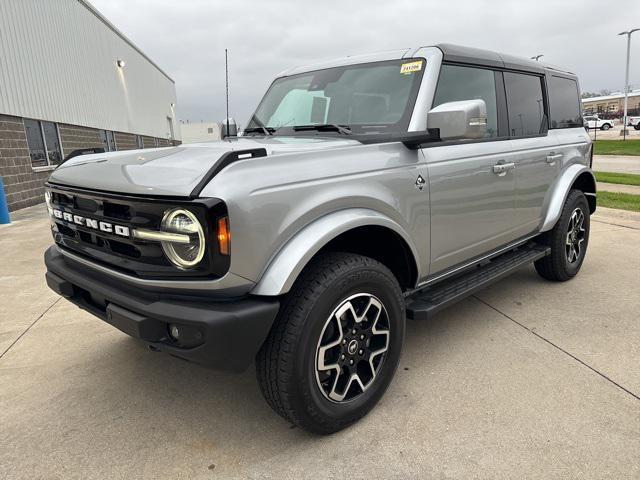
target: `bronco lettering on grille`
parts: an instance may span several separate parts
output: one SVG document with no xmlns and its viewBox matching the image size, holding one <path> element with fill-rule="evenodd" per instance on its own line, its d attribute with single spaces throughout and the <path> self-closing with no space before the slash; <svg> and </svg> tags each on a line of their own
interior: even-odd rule
<svg viewBox="0 0 640 480">
<path fill-rule="evenodd" d="M 130 231 L 129 227 L 98 220 L 67 212 L 64 212 L 58 209 L 49 208 L 49 214 L 59 220 L 97 230 L 107 233 L 109 233 L 124 237 L 130 237 Z"/>
</svg>

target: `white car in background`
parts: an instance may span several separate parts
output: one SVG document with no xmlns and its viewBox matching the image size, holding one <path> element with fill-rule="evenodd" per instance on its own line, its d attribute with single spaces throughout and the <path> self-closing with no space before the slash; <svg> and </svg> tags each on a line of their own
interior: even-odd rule
<svg viewBox="0 0 640 480">
<path fill-rule="evenodd" d="M 632 117 L 628 117 L 628 126 L 633 126 L 635 130 L 640 130 L 640 116 L 634 116 Z"/>
<path fill-rule="evenodd" d="M 585 126 L 589 129 L 595 129 L 608 130 L 613 127 L 615 121 L 607 119 L 601 119 L 596 115 L 591 116 L 585 116 L 584 119 Z"/>
</svg>

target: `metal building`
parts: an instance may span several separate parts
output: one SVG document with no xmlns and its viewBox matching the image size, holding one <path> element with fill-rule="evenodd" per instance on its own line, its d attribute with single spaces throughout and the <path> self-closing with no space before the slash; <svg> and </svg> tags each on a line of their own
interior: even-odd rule
<svg viewBox="0 0 640 480">
<path fill-rule="evenodd" d="M 55 165 L 72 152 L 81 149 L 102 148 L 106 151 L 167 146 L 179 142 L 179 129 L 175 119 L 176 94 L 174 81 L 122 33 L 85 0 L 1 0 L 0 5 L 0 176 L 3 180 L 10 211 L 25 207 L 42 201 L 44 182 Z"/>
</svg>

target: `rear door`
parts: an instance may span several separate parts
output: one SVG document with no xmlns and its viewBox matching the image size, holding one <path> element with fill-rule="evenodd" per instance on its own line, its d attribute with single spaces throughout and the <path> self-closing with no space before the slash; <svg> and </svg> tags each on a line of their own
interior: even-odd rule
<svg viewBox="0 0 640 480">
<path fill-rule="evenodd" d="M 544 76 L 530 73 L 513 72 L 505 71 L 504 76 L 509 128 L 515 163 L 515 223 L 517 236 L 524 236 L 536 231 L 541 222 L 545 198 L 559 171 L 562 155 L 558 148 L 556 139 L 548 133 L 549 128 Z"/>
<path fill-rule="evenodd" d="M 582 126 L 581 105 L 578 85 L 575 78 L 555 73 L 547 75 L 547 88 L 549 99 L 550 135 L 556 143 L 555 151 L 559 159 L 558 163 L 559 175 L 563 169 L 573 163 L 589 164 L 590 141 L 589 136 Z"/>
<path fill-rule="evenodd" d="M 423 149 L 429 175 L 431 216 L 431 275 L 470 260 L 512 241 L 515 237 L 515 192 L 514 159 L 504 120 L 504 92 L 501 73 L 488 68 L 448 64 L 443 64 L 432 107 L 452 101 L 483 99 L 487 107 L 487 138 L 476 141 L 448 142 L 428 145 Z M 505 170 L 493 169 L 497 165 L 507 165 Z"/>
</svg>

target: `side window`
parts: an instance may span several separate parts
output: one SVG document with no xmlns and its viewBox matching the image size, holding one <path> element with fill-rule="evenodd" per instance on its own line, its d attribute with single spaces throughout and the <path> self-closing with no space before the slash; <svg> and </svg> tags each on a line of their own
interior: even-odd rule
<svg viewBox="0 0 640 480">
<path fill-rule="evenodd" d="M 114 132 L 104 130 L 100 130 L 99 133 L 103 146 L 106 152 L 115 151 L 117 150 L 115 141 Z"/>
<path fill-rule="evenodd" d="M 484 100 L 487 108 L 487 125 L 486 138 L 498 137 L 498 126 L 495 76 L 494 71 L 486 69 L 444 64 L 441 70 L 434 98 L 433 107 L 449 102 L 458 101 L 480 99 Z"/>
<path fill-rule="evenodd" d="M 62 158 L 62 152 L 57 125 L 51 122 L 33 120 L 31 119 L 23 119 L 31 161 L 32 167 L 45 167 L 59 164 Z"/>
<path fill-rule="evenodd" d="M 47 156 L 41 129 L 39 121 L 28 119 L 23 120 L 25 128 L 32 167 L 43 167 L 48 165 Z"/>
<path fill-rule="evenodd" d="M 571 79 L 554 76 L 548 76 L 549 98 L 549 109 L 551 124 L 551 128 L 558 129 L 565 128 L 582 127 L 583 123 L 581 120 L 580 107 L 580 103 L 577 84 L 575 80 Z"/>
<path fill-rule="evenodd" d="M 505 72 L 504 77 L 507 102 L 510 135 L 515 137 L 533 135 L 544 133 L 547 121 L 545 113 L 544 99 L 542 89 L 542 78 L 538 76 L 532 75 Z"/>
</svg>

